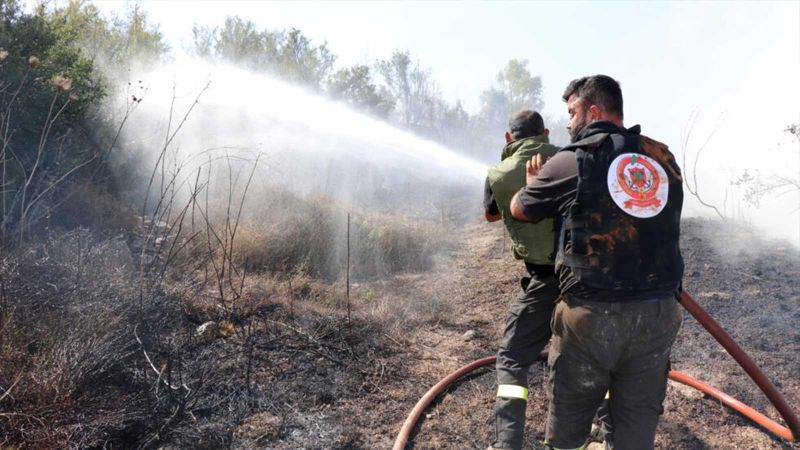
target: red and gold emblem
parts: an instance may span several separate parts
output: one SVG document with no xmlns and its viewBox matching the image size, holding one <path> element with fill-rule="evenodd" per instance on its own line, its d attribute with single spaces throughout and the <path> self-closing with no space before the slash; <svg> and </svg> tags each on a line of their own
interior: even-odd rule
<svg viewBox="0 0 800 450">
<path fill-rule="evenodd" d="M 608 184 L 609 192 L 617 205 L 625 212 L 635 217 L 643 218 L 652 217 L 658 214 L 665 206 L 668 194 L 668 181 L 666 173 L 662 167 L 654 160 L 645 155 L 632 153 L 627 153 L 618 156 L 612 163 L 608 173 Z"/>
</svg>

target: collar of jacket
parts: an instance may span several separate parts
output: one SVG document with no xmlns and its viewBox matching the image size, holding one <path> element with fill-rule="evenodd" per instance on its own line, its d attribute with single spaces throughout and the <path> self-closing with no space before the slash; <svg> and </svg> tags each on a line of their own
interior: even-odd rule
<svg viewBox="0 0 800 450">
<path fill-rule="evenodd" d="M 545 134 L 541 134 L 536 136 L 520 139 L 507 144 L 503 149 L 501 155 L 501 161 L 511 156 L 515 153 L 522 147 L 527 144 L 534 143 L 550 143 L 548 138 Z"/>
<path fill-rule="evenodd" d="M 576 142 L 583 140 L 595 134 L 604 133 L 610 134 L 615 133 L 640 134 L 642 128 L 638 125 L 635 125 L 630 128 L 626 129 L 624 127 L 620 127 L 609 121 L 597 121 L 586 126 L 578 133 Z"/>
</svg>

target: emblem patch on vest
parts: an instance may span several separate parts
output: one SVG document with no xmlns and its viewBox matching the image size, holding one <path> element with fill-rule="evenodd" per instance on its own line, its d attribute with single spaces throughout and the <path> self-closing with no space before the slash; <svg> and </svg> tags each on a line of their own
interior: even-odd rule
<svg viewBox="0 0 800 450">
<path fill-rule="evenodd" d="M 627 153 L 620 155 L 614 159 L 609 168 L 607 179 L 609 192 L 613 200 L 625 213 L 638 218 L 649 218 L 658 215 L 664 208 L 668 198 L 669 184 L 666 172 L 655 160 L 643 154 Z"/>
</svg>

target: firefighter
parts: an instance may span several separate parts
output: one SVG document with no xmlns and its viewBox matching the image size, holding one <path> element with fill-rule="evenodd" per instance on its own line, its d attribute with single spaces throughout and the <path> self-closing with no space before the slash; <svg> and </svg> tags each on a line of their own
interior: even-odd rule
<svg viewBox="0 0 800 450">
<path fill-rule="evenodd" d="M 552 156 L 559 149 L 548 143 L 549 130 L 545 128 L 542 117 L 537 111 L 519 111 L 510 119 L 508 130 L 505 134 L 506 145 L 502 150 L 500 163 L 489 168 L 485 191 L 485 219 L 492 222 L 502 219 L 510 235 L 513 256 L 524 262 L 528 275 L 520 280 L 522 291 L 511 303 L 500 348 L 497 354 L 496 372 L 498 385 L 495 416 L 496 432 L 495 439 L 490 449 L 522 449 L 523 437 L 528 391 L 528 370 L 549 340 L 551 335 L 549 323 L 558 293 L 558 287 L 553 268 L 553 254 L 554 240 L 552 219 L 545 219 L 536 224 L 515 221 L 511 216 L 510 205 L 512 196 L 525 185 L 526 163 L 535 155 L 545 158 Z"/>
<path fill-rule="evenodd" d="M 683 275 L 683 262 L 679 247 L 679 227 L 683 197 L 681 173 L 666 145 L 640 134 L 640 126 L 623 127 L 623 100 L 618 81 L 602 74 L 573 80 L 564 92 L 570 119 L 567 127 L 573 142 L 546 162 L 537 156 L 527 163 L 527 185 L 511 200 L 512 215 L 519 220 L 533 222 L 555 217 L 559 220 L 556 265 L 562 296 L 553 313 L 548 386 L 549 407 L 546 434 L 548 445 L 556 449 L 575 449 L 584 447 L 595 411 L 609 390 L 613 436 L 607 436 L 607 445 L 619 450 L 653 450 L 655 432 L 665 393 L 670 351 L 682 320 L 675 296 Z"/>
</svg>

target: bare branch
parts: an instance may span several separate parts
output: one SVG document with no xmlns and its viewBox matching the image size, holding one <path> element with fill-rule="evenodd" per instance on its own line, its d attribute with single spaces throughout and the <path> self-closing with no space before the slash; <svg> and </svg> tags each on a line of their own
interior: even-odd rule
<svg viewBox="0 0 800 450">
<path fill-rule="evenodd" d="M 719 124 L 717 124 L 696 152 L 692 167 L 692 173 L 691 175 L 692 183 L 689 182 L 689 177 L 684 176 L 684 181 L 687 191 L 695 197 L 699 202 L 702 205 L 713 210 L 721 219 L 726 220 L 727 218 L 719 209 L 718 207 L 704 199 L 699 192 L 698 173 L 698 164 L 702 153 L 711 139 L 719 128 Z M 686 161 L 689 148 L 690 137 L 694 127 L 698 114 L 694 112 L 690 115 L 688 128 L 684 135 L 682 142 L 682 159 L 684 171 L 688 171 L 687 161 Z"/>
</svg>

